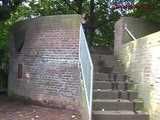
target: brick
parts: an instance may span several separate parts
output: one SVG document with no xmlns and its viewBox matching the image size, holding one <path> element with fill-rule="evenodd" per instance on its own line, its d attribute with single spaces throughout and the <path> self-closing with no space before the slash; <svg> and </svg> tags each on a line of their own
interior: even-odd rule
<svg viewBox="0 0 160 120">
<path fill-rule="evenodd" d="M 11 65 L 9 77 L 9 95 L 13 94 L 34 100 L 40 101 L 42 104 L 46 104 L 50 106 L 58 107 L 62 107 L 79 110 L 80 108 L 80 79 L 79 56 L 79 47 L 80 19 L 78 15 L 59 15 L 61 16 L 42 17 L 18 23 L 13 27 L 12 34 L 13 38 L 11 41 Z M 21 80 L 17 78 L 17 64 L 23 64 L 23 75 Z M 19 48 L 15 45 L 24 40 L 24 44 L 22 48 L 18 53 L 14 50 Z M 20 31 L 24 34 L 23 39 L 19 37 L 19 31 Z"/>
</svg>

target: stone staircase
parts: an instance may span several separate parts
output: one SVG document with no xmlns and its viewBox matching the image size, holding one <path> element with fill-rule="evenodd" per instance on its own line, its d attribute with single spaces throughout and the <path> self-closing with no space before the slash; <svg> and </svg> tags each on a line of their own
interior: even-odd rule
<svg viewBox="0 0 160 120">
<path fill-rule="evenodd" d="M 93 94 L 93 113 L 92 120 L 149 120 L 149 116 L 148 113 L 143 112 L 143 101 L 137 98 L 137 93 L 134 89 L 134 85 L 133 81 L 130 81 L 128 77 L 121 71 L 123 71 L 120 65 L 116 59 L 114 57 L 112 53 L 112 50 L 107 48 L 97 48 L 93 50 L 92 49 L 91 53 L 94 66 L 94 82 L 93 89 L 94 87 Z"/>
</svg>

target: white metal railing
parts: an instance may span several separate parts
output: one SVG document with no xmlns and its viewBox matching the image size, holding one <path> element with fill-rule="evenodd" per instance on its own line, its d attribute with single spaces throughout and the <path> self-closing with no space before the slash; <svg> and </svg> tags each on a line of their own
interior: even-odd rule
<svg viewBox="0 0 160 120">
<path fill-rule="evenodd" d="M 80 27 L 80 57 L 79 57 L 80 59 L 81 71 L 83 83 L 84 83 L 85 93 L 87 101 L 87 105 L 89 113 L 89 117 L 90 117 L 89 119 L 91 120 L 92 112 L 92 96 L 93 92 L 92 94 L 93 90 L 93 65 L 90 53 L 86 39 L 83 29 L 82 24 Z"/>
<path fill-rule="evenodd" d="M 133 35 L 129 29 L 128 28 L 126 23 L 124 27 L 125 30 L 133 40 L 136 40 L 135 36 Z"/>
</svg>

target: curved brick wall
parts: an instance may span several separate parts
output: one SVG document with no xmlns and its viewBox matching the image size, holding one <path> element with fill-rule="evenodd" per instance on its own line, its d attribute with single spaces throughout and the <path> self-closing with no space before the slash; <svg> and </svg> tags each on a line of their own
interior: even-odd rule
<svg viewBox="0 0 160 120">
<path fill-rule="evenodd" d="M 15 95 L 20 96 L 34 100 L 39 101 L 50 106 L 61 107 L 59 108 L 79 109 L 80 105 L 80 81 L 79 58 L 79 37 L 80 23 L 80 19 L 78 15 L 58 15 L 60 16 L 41 17 L 16 24 L 13 29 L 11 37 L 11 52 L 10 66 L 9 81 L 9 95 Z"/>
</svg>

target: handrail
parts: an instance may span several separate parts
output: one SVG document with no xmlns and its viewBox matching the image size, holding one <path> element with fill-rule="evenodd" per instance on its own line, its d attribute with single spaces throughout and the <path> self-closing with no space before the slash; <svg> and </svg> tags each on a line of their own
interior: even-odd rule
<svg viewBox="0 0 160 120">
<path fill-rule="evenodd" d="M 133 40 L 136 40 L 135 36 L 133 35 L 129 29 L 128 28 L 126 23 L 124 28 L 129 35 L 130 35 Z"/>
<path fill-rule="evenodd" d="M 87 105 L 89 113 L 89 120 L 93 119 L 92 118 L 92 102 L 93 86 L 93 65 L 90 53 L 87 42 L 85 36 L 82 25 L 81 24 L 80 31 L 80 58 L 79 56 L 80 60 L 81 70 L 82 78 L 84 85 L 85 92 L 87 103 Z"/>
</svg>

